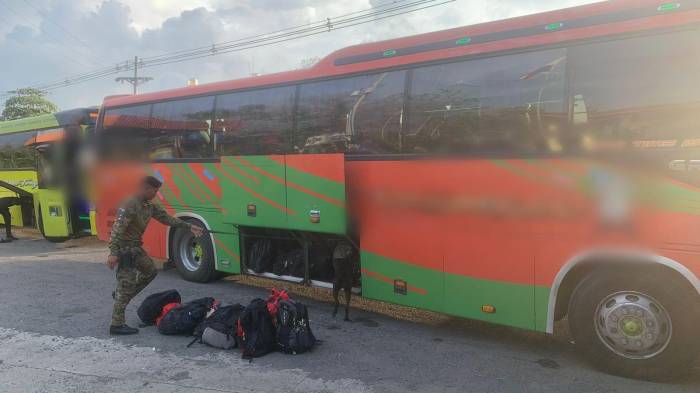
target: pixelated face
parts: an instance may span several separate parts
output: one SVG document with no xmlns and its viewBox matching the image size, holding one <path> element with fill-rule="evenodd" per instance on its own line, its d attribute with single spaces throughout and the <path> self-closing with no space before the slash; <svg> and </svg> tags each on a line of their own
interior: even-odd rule
<svg viewBox="0 0 700 393">
<path fill-rule="evenodd" d="M 152 200 L 156 196 L 159 189 L 148 184 L 145 183 L 141 185 L 141 191 L 140 189 L 141 198 L 144 200 Z"/>
</svg>

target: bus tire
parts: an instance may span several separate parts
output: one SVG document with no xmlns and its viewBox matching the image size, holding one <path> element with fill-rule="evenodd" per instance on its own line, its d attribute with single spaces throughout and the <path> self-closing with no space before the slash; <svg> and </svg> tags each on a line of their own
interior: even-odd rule
<svg viewBox="0 0 700 393">
<path fill-rule="evenodd" d="M 173 236 L 173 244 L 171 250 L 171 254 L 177 270 L 181 277 L 188 281 L 203 283 L 209 282 L 217 279 L 221 276 L 215 269 L 214 250 L 210 235 L 206 235 L 196 238 L 189 229 L 181 228 L 177 228 Z M 190 223 L 204 227 L 199 221 L 188 219 L 184 219 Z"/>
<path fill-rule="evenodd" d="M 570 330 L 577 348 L 587 356 L 592 363 L 606 372 L 627 377 L 650 380 L 667 380 L 686 373 L 700 351 L 700 342 L 697 338 L 697 326 L 700 321 L 697 292 L 669 274 L 633 274 L 634 267 L 626 271 L 595 271 L 584 278 L 574 290 L 569 306 L 569 320 Z"/>
<path fill-rule="evenodd" d="M 38 225 L 41 235 L 48 241 L 52 243 L 58 243 L 56 244 L 62 243 L 68 240 L 70 238 L 68 237 L 54 237 L 46 236 L 43 224 L 43 222 L 41 206 L 39 206 L 38 210 L 39 216 L 37 220 Z"/>
</svg>

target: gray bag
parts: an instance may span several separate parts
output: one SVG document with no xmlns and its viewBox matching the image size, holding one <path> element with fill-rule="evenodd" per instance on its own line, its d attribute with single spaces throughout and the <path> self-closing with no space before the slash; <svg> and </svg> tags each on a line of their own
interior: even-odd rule
<svg viewBox="0 0 700 393">
<path fill-rule="evenodd" d="M 228 350 L 236 347 L 236 341 L 235 336 L 232 331 L 230 334 L 220 332 L 210 327 L 206 327 L 202 333 L 201 342 L 210 346 L 217 348 L 224 349 Z"/>
</svg>

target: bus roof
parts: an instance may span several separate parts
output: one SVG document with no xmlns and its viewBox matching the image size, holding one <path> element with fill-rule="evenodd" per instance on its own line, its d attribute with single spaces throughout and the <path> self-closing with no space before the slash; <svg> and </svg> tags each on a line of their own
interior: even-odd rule
<svg viewBox="0 0 700 393">
<path fill-rule="evenodd" d="M 54 114 L 46 114 L 37 116 L 8 121 L 0 122 L 0 135 L 9 133 L 20 132 L 38 129 L 42 129 L 59 126 L 58 122 Z"/>
<path fill-rule="evenodd" d="M 324 58 L 311 68 L 169 90 L 138 95 L 105 98 L 104 106 L 109 107 L 143 103 L 182 97 L 295 82 L 301 80 L 322 78 L 364 72 L 446 59 L 555 44 L 563 42 L 696 24 L 700 23 L 700 0 L 683 0 L 666 3 L 662 0 L 615 0 L 543 13 L 383 41 L 352 46 L 337 51 Z"/>
<path fill-rule="evenodd" d="M 78 124 L 83 121 L 85 117 L 91 112 L 96 112 L 98 107 L 87 107 L 74 109 L 48 114 L 7 121 L 0 122 L 0 135 L 5 134 L 58 127 L 74 124 Z"/>
</svg>

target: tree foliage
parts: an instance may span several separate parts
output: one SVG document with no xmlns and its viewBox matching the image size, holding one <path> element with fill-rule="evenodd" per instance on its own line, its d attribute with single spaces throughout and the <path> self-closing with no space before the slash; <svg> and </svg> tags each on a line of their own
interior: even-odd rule
<svg viewBox="0 0 700 393">
<path fill-rule="evenodd" d="M 5 101 L 5 107 L 2 113 L 2 120 L 12 120 L 44 114 L 48 114 L 56 112 L 59 108 L 53 103 L 45 98 L 46 92 L 31 88 L 24 88 L 15 91 L 15 95 Z"/>
</svg>

